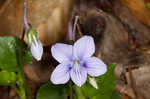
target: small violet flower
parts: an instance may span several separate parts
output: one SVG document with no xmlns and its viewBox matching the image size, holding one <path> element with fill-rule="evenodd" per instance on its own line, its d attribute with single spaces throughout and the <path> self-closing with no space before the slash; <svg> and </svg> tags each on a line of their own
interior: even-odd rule
<svg viewBox="0 0 150 99">
<path fill-rule="evenodd" d="M 37 61 L 41 60 L 43 52 L 43 46 L 41 42 L 37 36 L 37 32 L 33 29 L 29 29 L 28 32 L 27 36 L 28 34 L 29 45 L 30 43 L 30 48 L 32 55 Z"/>
<path fill-rule="evenodd" d="M 29 41 L 30 47 L 31 52 L 33 57 L 38 61 L 41 60 L 43 52 L 43 46 L 40 40 L 39 41 L 39 36 L 38 38 L 36 30 L 33 29 L 29 27 L 27 20 L 26 13 L 26 1 L 24 4 L 24 20 L 25 32 L 27 33 L 27 37 Z"/>
<path fill-rule="evenodd" d="M 90 36 L 84 36 L 78 40 L 73 44 L 75 45 L 71 45 L 60 43 L 58 43 L 52 46 L 51 50 L 52 54 L 53 57 L 60 63 L 55 69 L 52 73 L 51 78 L 52 83 L 57 84 L 64 84 L 68 82 L 70 78 L 76 85 L 80 87 L 85 83 L 87 78 L 87 74 L 93 77 L 96 77 L 104 74 L 107 70 L 106 66 L 100 59 L 93 56 L 92 55 L 94 54 L 95 50 L 95 46 L 93 38 Z"/>
</svg>

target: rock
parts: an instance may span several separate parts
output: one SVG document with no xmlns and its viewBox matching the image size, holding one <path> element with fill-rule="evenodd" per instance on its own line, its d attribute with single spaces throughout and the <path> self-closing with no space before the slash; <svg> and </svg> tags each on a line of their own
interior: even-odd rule
<svg viewBox="0 0 150 99">
<path fill-rule="evenodd" d="M 143 66 L 138 69 L 132 70 L 133 75 L 135 79 L 137 86 L 137 87 L 144 96 L 145 99 L 149 99 L 150 95 L 150 94 L 148 94 L 150 91 L 150 65 L 146 65 L 145 63 L 145 66 Z M 127 71 L 126 75 L 129 86 L 131 83 L 129 76 L 129 74 Z"/>
</svg>

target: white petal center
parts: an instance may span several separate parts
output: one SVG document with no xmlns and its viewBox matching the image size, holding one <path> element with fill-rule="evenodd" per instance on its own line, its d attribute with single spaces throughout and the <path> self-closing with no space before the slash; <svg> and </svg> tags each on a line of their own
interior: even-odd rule
<svg viewBox="0 0 150 99">
<path fill-rule="evenodd" d="M 76 70 L 80 69 L 81 65 L 79 61 L 76 59 L 74 59 L 72 67 L 75 69 L 78 69 Z"/>
</svg>

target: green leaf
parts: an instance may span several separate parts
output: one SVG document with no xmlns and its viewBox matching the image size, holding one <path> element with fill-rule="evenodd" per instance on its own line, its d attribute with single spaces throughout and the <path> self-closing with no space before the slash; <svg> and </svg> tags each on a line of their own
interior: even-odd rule
<svg viewBox="0 0 150 99">
<path fill-rule="evenodd" d="M 37 95 L 37 99 L 67 99 L 67 97 L 69 93 L 69 89 L 68 85 L 54 85 L 49 82 L 45 84 L 46 85 L 41 86 L 39 90 L 38 91 Z"/>
<path fill-rule="evenodd" d="M 103 75 L 99 77 L 96 78 L 96 82 L 97 82 L 99 88 L 97 89 L 96 89 L 89 84 L 89 82 L 85 82 L 87 83 L 83 85 L 81 89 L 83 93 L 87 98 L 94 99 L 111 99 L 112 94 L 115 89 L 116 85 L 116 81 L 114 73 L 114 70 L 116 65 L 112 64 L 114 65 L 108 65 L 107 68 L 107 72 Z"/>
<path fill-rule="evenodd" d="M 15 37 L 11 36 L 7 36 L 5 37 L 0 37 L 0 69 L 10 71 L 15 72 L 19 70 L 18 66 L 19 66 L 18 62 L 19 56 L 19 49 L 21 45 L 21 41 L 22 42 L 24 41 L 22 41 L 19 39 Z M 24 43 L 23 52 L 23 64 L 25 65 L 30 63 L 32 59 L 32 57 L 29 49 L 27 45 Z"/>
<path fill-rule="evenodd" d="M 2 71 L 0 71 L 0 86 L 4 86 L 15 85 L 16 84 L 17 76 L 14 72 Z"/>
</svg>

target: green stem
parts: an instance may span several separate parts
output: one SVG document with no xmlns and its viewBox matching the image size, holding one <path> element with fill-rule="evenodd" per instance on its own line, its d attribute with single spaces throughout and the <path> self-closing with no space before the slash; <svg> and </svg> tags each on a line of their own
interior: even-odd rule
<svg viewBox="0 0 150 99">
<path fill-rule="evenodd" d="M 70 99 L 73 99 L 73 89 L 72 82 L 71 79 L 69 83 L 70 91 Z"/>
<path fill-rule="evenodd" d="M 80 88 L 81 87 L 75 86 L 73 88 L 76 94 L 77 99 L 90 99 L 86 97 L 82 92 Z"/>
<path fill-rule="evenodd" d="M 24 72 L 22 70 L 18 73 L 18 77 L 19 81 L 18 79 L 19 84 L 18 89 L 18 94 L 20 98 L 21 99 L 32 99 L 32 96 L 31 91 L 27 84 L 26 80 L 24 76 Z"/>
<path fill-rule="evenodd" d="M 18 78 L 19 80 L 18 81 L 19 85 L 18 83 L 19 86 L 17 90 L 18 96 L 19 94 L 20 99 L 32 99 L 32 95 L 30 89 L 27 84 L 24 74 L 23 67 L 23 54 L 22 56 L 23 50 L 22 51 L 24 44 L 23 40 L 24 40 L 25 31 L 24 30 L 21 38 L 22 41 L 20 45 L 19 53 L 17 54 L 19 54 L 18 61 L 18 65 L 21 67 L 19 68 L 20 70 L 18 73 Z"/>
<path fill-rule="evenodd" d="M 21 99 L 26 99 L 26 95 L 24 83 L 24 78 L 23 80 L 22 73 L 20 71 L 18 74 L 18 84 L 19 82 L 18 86 L 19 85 L 17 89 L 17 92 L 20 98 Z"/>
</svg>

